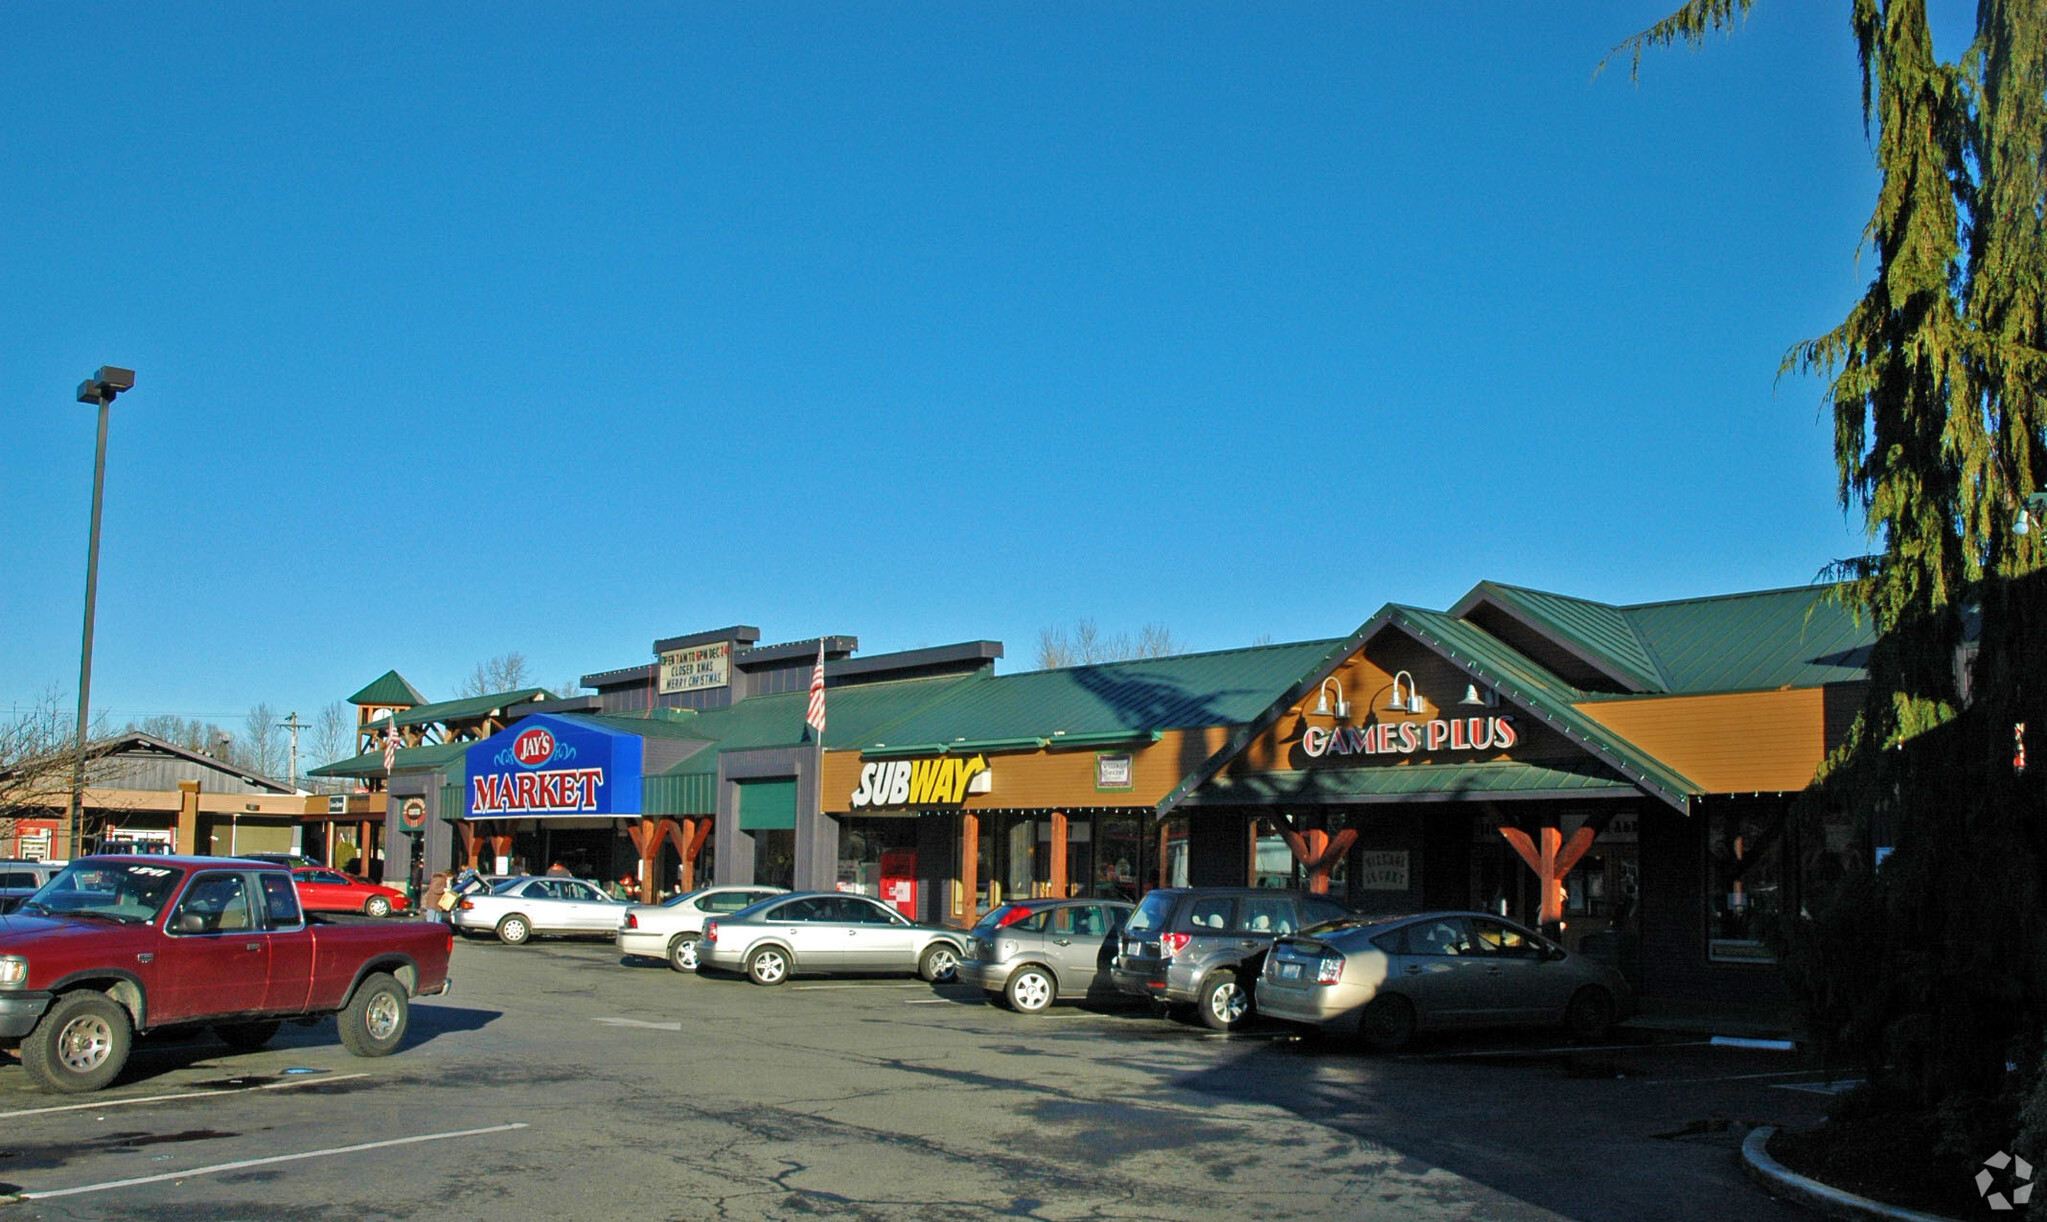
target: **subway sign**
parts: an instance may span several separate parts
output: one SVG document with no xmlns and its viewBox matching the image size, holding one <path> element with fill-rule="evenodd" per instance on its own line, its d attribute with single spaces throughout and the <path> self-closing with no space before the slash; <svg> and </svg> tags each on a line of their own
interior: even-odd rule
<svg viewBox="0 0 2047 1222">
<path fill-rule="evenodd" d="M 862 766 L 859 784 L 850 799 L 852 809 L 882 809 L 927 806 L 959 806 L 968 795 L 991 792 L 993 778 L 984 756 L 978 754 L 967 758 L 944 756 L 923 759 L 870 762 Z"/>
<path fill-rule="evenodd" d="M 542 715 L 528 718 L 470 747 L 465 754 L 467 807 L 465 816 L 472 819 L 640 813 L 642 746 L 640 738 Z"/>
</svg>

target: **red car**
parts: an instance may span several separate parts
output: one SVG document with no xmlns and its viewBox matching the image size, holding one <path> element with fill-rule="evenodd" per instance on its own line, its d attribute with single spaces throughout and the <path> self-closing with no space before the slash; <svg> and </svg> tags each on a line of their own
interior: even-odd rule
<svg viewBox="0 0 2047 1222">
<path fill-rule="evenodd" d="M 405 895 L 399 891 L 324 867 L 301 867 L 291 871 L 302 906 L 307 911 L 360 912 L 373 917 L 384 917 L 409 906 Z"/>
</svg>

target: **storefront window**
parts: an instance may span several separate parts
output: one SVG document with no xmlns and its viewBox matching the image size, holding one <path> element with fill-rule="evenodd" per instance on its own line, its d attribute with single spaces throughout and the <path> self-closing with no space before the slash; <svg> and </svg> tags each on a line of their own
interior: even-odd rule
<svg viewBox="0 0 2047 1222">
<path fill-rule="evenodd" d="M 764 829 L 751 832 L 755 842 L 755 857 L 754 882 L 762 885 L 789 888 L 794 887 L 794 830 Z"/>
<path fill-rule="evenodd" d="M 1708 817 L 1708 894 L 1710 909 L 1709 958 L 1726 961 L 1769 962 L 1775 958 L 1764 941 L 1783 909 L 1783 813 L 1780 809 L 1714 811 Z"/>
<path fill-rule="evenodd" d="M 881 896 L 884 856 L 891 853 L 914 852 L 917 841 L 917 824 L 915 818 L 849 818 L 841 821 L 838 865 L 836 879 L 840 891 L 871 896 Z"/>
<path fill-rule="evenodd" d="M 1144 837 L 1142 823 L 1137 817 L 1103 816 L 1095 821 L 1093 895 L 1135 901 L 1140 892 Z"/>
</svg>

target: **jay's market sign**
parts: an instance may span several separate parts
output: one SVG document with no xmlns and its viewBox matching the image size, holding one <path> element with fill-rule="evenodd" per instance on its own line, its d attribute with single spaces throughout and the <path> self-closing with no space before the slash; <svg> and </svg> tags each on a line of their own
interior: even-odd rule
<svg viewBox="0 0 2047 1222">
<path fill-rule="evenodd" d="M 641 739 L 543 715 L 530 717 L 470 747 L 465 755 L 467 804 L 466 817 L 473 819 L 638 813 L 641 805 Z"/>
<path fill-rule="evenodd" d="M 1509 716 L 1491 716 L 1417 721 L 1382 722 L 1362 727 L 1339 727 L 1328 729 L 1312 725 L 1303 728 L 1300 743 L 1302 751 L 1311 758 L 1342 756 L 1409 755 L 1420 752 L 1508 750 L 1518 743 L 1518 735 Z"/>
</svg>

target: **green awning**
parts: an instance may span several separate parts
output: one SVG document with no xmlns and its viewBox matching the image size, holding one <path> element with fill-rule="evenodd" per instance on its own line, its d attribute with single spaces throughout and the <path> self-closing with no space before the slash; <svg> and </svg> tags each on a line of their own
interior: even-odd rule
<svg viewBox="0 0 2047 1222">
<path fill-rule="evenodd" d="M 793 830 L 796 824 L 797 800 L 795 779 L 737 781 L 739 816 L 739 829 L 746 831 L 769 830 Z"/>
<path fill-rule="evenodd" d="M 1190 807 L 1368 802 L 1449 801 L 1489 798 L 1526 798 L 1552 796 L 1619 797 L 1642 793 L 1641 789 L 1594 759 L 1538 763 L 1504 762 L 1283 770 L 1214 777 L 1180 805 Z"/>
</svg>

